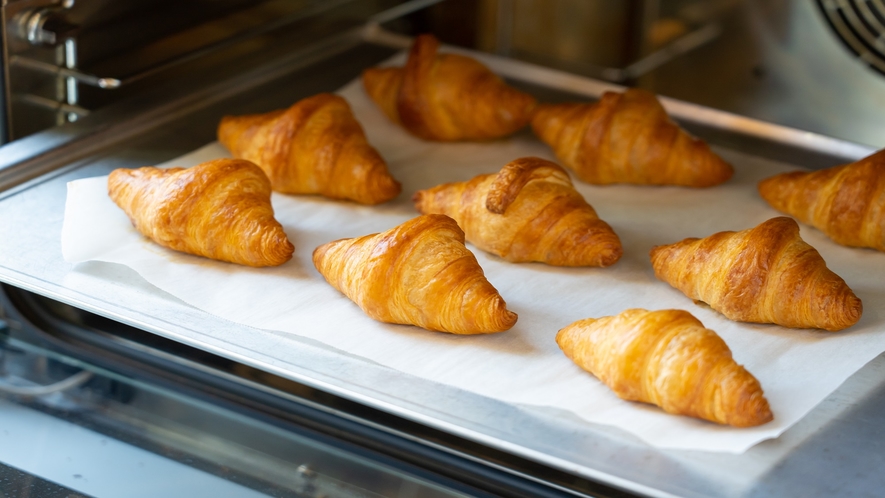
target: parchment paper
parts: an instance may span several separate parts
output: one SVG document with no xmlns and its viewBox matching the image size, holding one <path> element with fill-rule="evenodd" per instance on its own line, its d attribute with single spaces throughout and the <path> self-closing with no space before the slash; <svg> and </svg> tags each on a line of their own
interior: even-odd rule
<svg viewBox="0 0 885 498">
<path fill-rule="evenodd" d="M 518 324 L 508 332 L 483 336 L 455 336 L 408 326 L 382 324 L 366 317 L 358 307 L 327 284 L 311 264 L 311 251 L 323 242 L 387 230 L 417 215 L 409 200 L 415 190 L 496 171 L 515 158 L 533 155 L 555 160 L 548 148 L 527 132 L 496 142 L 443 144 L 417 140 L 386 120 L 355 81 L 340 91 L 404 188 L 397 200 L 374 208 L 312 196 L 273 195 L 276 216 L 297 248 L 293 260 L 278 268 L 254 269 L 164 250 L 140 235 L 106 195 L 106 176 L 69 182 L 62 241 L 63 256 L 68 262 L 101 261 L 127 265 L 155 286 L 204 311 L 251 327 L 300 335 L 413 376 L 421 377 L 512 403 L 558 409 L 572 413 L 589 422 L 617 426 L 658 447 L 739 453 L 760 441 L 777 436 L 801 418 L 859 368 L 885 350 L 885 253 L 840 247 L 812 228 L 802 227 L 802 237 L 821 252 L 831 269 L 844 278 L 864 302 L 865 313 L 859 324 L 841 333 L 736 323 L 693 301 L 654 277 L 648 254 L 652 246 L 722 231 L 748 229 L 778 214 L 760 199 L 754 188 L 759 179 L 794 168 L 730 150 L 719 151 L 738 171 L 727 184 L 709 189 L 627 186 L 594 187 L 576 181 L 579 190 L 621 237 L 626 252 L 612 268 L 561 269 L 540 264 L 512 264 L 471 247 L 490 281 L 519 316 Z M 619 400 L 608 388 L 564 357 L 553 339 L 559 329 L 579 319 L 616 314 L 631 307 L 687 309 L 724 338 L 739 362 L 760 380 L 775 415 L 774 421 L 757 428 L 737 429 L 665 413 L 653 406 Z M 229 154 L 215 142 L 166 164 L 186 167 Z"/>
</svg>

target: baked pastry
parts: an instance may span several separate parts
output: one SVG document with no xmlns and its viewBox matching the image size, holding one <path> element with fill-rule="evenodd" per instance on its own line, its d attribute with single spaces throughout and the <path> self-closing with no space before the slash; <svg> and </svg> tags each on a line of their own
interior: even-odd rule
<svg viewBox="0 0 885 498">
<path fill-rule="evenodd" d="M 563 164 L 574 170 L 580 179 L 591 184 L 631 183 L 636 184 L 675 185 L 691 187 L 710 187 L 724 182 L 732 176 L 733 168 L 712 151 L 706 143 L 689 135 L 670 119 L 661 105 L 653 94 L 641 89 L 628 89 L 624 93 L 606 92 L 597 103 L 539 104 L 532 120 L 532 127 L 536 135 L 551 147 Z"/>
<path fill-rule="evenodd" d="M 506 309 L 506 304 L 497 291 L 487 280 L 475 257 L 464 245 L 464 235 L 455 221 L 445 215 L 423 215 L 408 221 L 385 232 L 330 242 L 319 247 L 313 253 L 314 264 L 327 281 L 353 301 L 370 317 L 383 322 L 415 325 L 426 329 L 457 334 L 477 334 L 499 332 L 512 328 L 518 315 Z"/>
<path fill-rule="evenodd" d="M 762 389 L 756 378 L 735 362 L 727 345 L 715 332 L 707 328 L 694 316 L 683 310 L 648 311 L 643 309 L 629 309 L 617 315 L 580 320 L 560 330 L 555 339 L 565 354 L 580 367 L 597 377 L 623 399 L 654 404 L 669 413 L 686 415 L 737 427 L 757 426 L 771 421 L 773 416 Z"/>
<path fill-rule="evenodd" d="M 277 266 L 292 258 L 294 247 L 289 241 L 280 223 L 276 221 L 271 203 L 271 184 L 259 167 L 249 161 L 234 159 L 216 159 L 187 169 L 144 167 L 136 169 L 115 169 L 108 177 L 108 195 L 127 215 L 137 230 L 161 246 L 187 253 L 253 267 Z"/>
<path fill-rule="evenodd" d="M 270 179 L 275 191 L 290 194 L 318 194 L 335 199 L 345 199 L 364 204 L 379 204 L 395 197 L 401 192 L 401 186 L 391 175 L 384 160 L 367 141 L 362 128 L 354 116 L 348 103 L 340 96 L 324 93 L 301 100 L 287 109 L 262 114 L 223 117 L 218 128 L 218 139 L 234 156 L 252 161 L 259 165 Z"/>
<path fill-rule="evenodd" d="M 800 238 L 798 224 L 789 217 L 776 217 L 754 228 L 737 232 L 720 232 L 702 239 L 689 238 L 675 244 L 654 247 L 651 252 L 651 260 L 657 278 L 671 285 L 693 300 L 703 301 L 732 320 L 762 323 L 772 323 L 794 328 L 819 328 L 832 331 L 842 330 L 856 323 L 862 315 L 862 304 L 842 278 L 829 270 L 820 254 Z"/>
<path fill-rule="evenodd" d="M 799 171 L 781 174 L 764 180 L 758 184 L 760 194 L 772 207 L 820 230 L 839 244 L 856 247 L 867 247 L 885 251 L 885 149 L 856 162 L 813 172 Z"/>
<path fill-rule="evenodd" d="M 407 131 L 420 138 L 439 141 L 480 140 L 494 139 L 511 134 L 527 125 L 536 104 L 534 97 L 510 87 L 481 63 L 469 57 L 455 54 L 438 54 L 439 42 L 433 35 L 426 34 L 416 37 L 404 67 L 369 68 L 363 72 L 362 81 L 368 94 L 391 120 L 403 126 Z"/>
<path fill-rule="evenodd" d="M 575 189 L 566 171 L 557 164 L 535 157 L 526 157 L 509 162 L 498 174 L 480 175 L 469 181 L 445 184 L 417 192 L 413 198 L 416 208 L 423 214 L 438 213 L 452 217 L 465 232 L 467 240 L 482 249 L 512 262 L 537 261 L 559 266 L 608 266 L 617 261 L 623 253 L 619 238 L 607 223 L 599 219 L 595 211 Z"/>
</svg>

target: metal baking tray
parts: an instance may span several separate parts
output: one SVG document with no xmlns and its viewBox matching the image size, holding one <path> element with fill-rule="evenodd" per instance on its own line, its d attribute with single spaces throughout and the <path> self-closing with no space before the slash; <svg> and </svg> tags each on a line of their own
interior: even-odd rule
<svg viewBox="0 0 885 498">
<path fill-rule="evenodd" d="M 220 116 L 283 107 L 297 99 L 338 88 L 409 43 L 407 39 L 371 25 L 319 43 L 305 51 L 175 98 L 159 94 L 136 103 L 90 116 L 74 128 L 83 138 L 64 141 L 51 152 L 8 164 L 5 177 L 0 156 L 0 180 L 14 186 L 0 193 L 0 281 L 159 335 L 559 470 L 638 494 L 653 496 L 752 496 L 832 494 L 874 494 L 885 486 L 885 456 L 880 449 L 885 437 L 880 415 L 885 407 L 885 355 L 871 362 L 780 438 L 760 443 L 741 455 L 657 450 L 621 431 L 576 420 L 572 423 L 440 384 L 405 376 L 359 358 L 338 354 L 308 341 L 284 340 L 268 336 L 261 348 L 247 349 L 236 340 L 251 330 L 195 309 L 153 287 L 128 268 L 85 262 L 88 271 L 73 273 L 60 254 L 60 238 L 67 181 L 106 174 L 113 169 L 161 163 L 212 141 Z M 805 166 L 828 166 L 860 158 L 873 151 L 869 147 L 766 123 L 678 101 L 662 99 L 669 112 L 688 129 L 711 143 Z M 545 100 L 591 99 L 616 86 L 516 61 L 480 54 L 473 54 L 512 82 Z M 58 142 L 51 131 L 15 146 L 14 154 L 39 145 L 41 139 Z M 32 179 L 33 171 L 49 171 Z"/>
</svg>

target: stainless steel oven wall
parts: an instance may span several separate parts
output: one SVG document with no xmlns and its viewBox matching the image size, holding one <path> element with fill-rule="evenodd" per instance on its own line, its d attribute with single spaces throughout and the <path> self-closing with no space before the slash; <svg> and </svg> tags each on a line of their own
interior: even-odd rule
<svg viewBox="0 0 885 498">
<path fill-rule="evenodd" d="M 16 138 L 62 123 L 75 120 L 86 113 L 94 103 L 82 103 L 96 98 L 83 91 L 85 86 L 94 86 L 98 83 L 79 76 L 92 70 L 112 72 L 106 76 L 119 76 L 120 72 L 134 69 L 121 66 L 146 65 L 134 50 L 211 19 L 220 17 L 251 2 L 243 0 L 225 0 L 177 2 L 169 0 L 128 0 L 124 2 L 109 0 L 8 0 L 3 3 L 3 29 L 10 97 L 8 115 L 10 138 Z M 175 51 L 166 49 L 164 56 L 171 56 Z"/>
<path fill-rule="evenodd" d="M 344 31 L 348 27 L 340 15 L 333 22 L 318 15 L 323 12 L 344 10 L 353 20 L 363 22 L 367 16 L 397 3 L 392 0 L 170 0 L 4 0 L 2 4 L 4 60 L 8 83 L 6 112 L 9 138 L 14 140 L 54 126 L 77 120 L 99 108 L 134 97 L 162 78 L 188 78 L 201 67 L 192 63 L 216 57 L 224 50 L 227 58 L 251 49 L 272 43 L 266 35 L 294 22 L 316 17 L 315 22 Z M 237 50 L 230 50 L 237 43 L 242 43 Z"/>
<path fill-rule="evenodd" d="M 885 147 L 885 75 L 874 70 L 844 45 L 826 20 L 820 5 L 827 4 L 834 8 L 860 2 L 820 2 L 813 0 L 745 0 L 737 4 L 720 18 L 723 34 L 710 43 L 671 61 L 639 80 L 639 84 L 665 95 L 777 123 L 878 147 Z"/>
<path fill-rule="evenodd" d="M 873 59 L 885 33 L 885 8 L 879 2 L 808 0 L 482 0 L 478 46 L 482 49 L 584 75 L 630 85 L 638 85 L 667 96 L 760 119 L 878 147 L 885 146 L 885 75 L 870 67 L 867 61 Z M 824 14 L 825 10 L 838 22 L 857 24 L 856 30 L 871 40 L 868 47 L 860 47 L 861 56 L 848 49 Z"/>
<path fill-rule="evenodd" d="M 885 123 L 885 79 L 842 43 L 820 7 L 838 10 L 864 1 L 831 2 L 812 0 L 447 0 L 426 10 L 424 25 L 447 41 L 614 82 L 642 86 L 669 96 L 777 123 L 877 146 L 884 146 L 879 131 Z M 340 6 L 355 12 L 377 2 L 336 0 L 269 0 L 258 2 L 243 0 L 5 0 L 2 7 L 7 135 L 11 140 L 63 123 L 137 93 L 140 75 L 241 34 L 311 10 Z M 186 72 L 187 64 L 178 68 L 179 74 Z"/>
</svg>

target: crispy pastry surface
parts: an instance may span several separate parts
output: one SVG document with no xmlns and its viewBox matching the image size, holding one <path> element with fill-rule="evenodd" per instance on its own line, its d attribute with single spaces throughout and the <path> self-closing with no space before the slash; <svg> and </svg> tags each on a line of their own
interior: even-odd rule
<svg viewBox="0 0 885 498">
<path fill-rule="evenodd" d="M 301 100 L 287 109 L 262 114 L 223 117 L 218 129 L 218 140 L 236 157 L 246 159 L 258 164 L 270 179 L 275 191 L 291 194 L 317 194 L 336 199 L 345 199 L 364 204 L 379 204 L 395 197 L 401 192 L 401 186 L 391 175 L 384 160 L 368 142 L 362 128 L 354 116 L 348 103 L 340 96 L 324 93 Z"/>
<path fill-rule="evenodd" d="M 368 94 L 391 120 L 402 125 L 409 132 L 423 139 L 440 141 L 481 140 L 498 138 L 511 134 L 527 125 L 536 104 L 534 97 L 513 88 L 479 62 L 469 57 L 455 54 L 438 54 L 439 42 L 433 35 L 425 34 L 415 39 L 404 68 L 370 68 L 364 71 L 362 80 Z"/>
<path fill-rule="evenodd" d="M 800 238 L 798 224 L 789 217 L 776 217 L 754 228 L 737 232 L 720 232 L 702 239 L 690 238 L 674 244 L 654 247 L 651 252 L 651 260 L 657 278 L 668 283 L 692 299 L 705 302 L 731 320 L 762 323 L 772 323 L 794 328 L 819 328 L 831 331 L 842 330 L 856 323 L 862 315 L 862 304 L 842 278 L 829 270 L 818 252 Z"/>
<path fill-rule="evenodd" d="M 179 251 L 218 260 L 256 267 L 279 265 L 291 259 L 294 249 L 279 222 L 275 220 L 271 200 L 271 185 L 261 169 L 249 161 L 233 159 L 219 159 L 203 163 L 188 169 L 180 168 L 159 169 L 152 167 L 113 170 L 108 179 L 109 196 L 128 216 L 138 231 L 160 245 Z"/>
<path fill-rule="evenodd" d="M 724 341 L 713 331 L 705 328 L 697 318 L 683 310 L 648 311 L 643 309 L 629 309 L 615 316 L 578 321 L 558 331 L 556 340 L 563 352 L 579 366 L 597 377 L 623 399 L 654 404 L 670 413 L 690 416 L 738 427 L 758 426 L 772 420 L 773 416 L 759 382 L 732 358 L 732 353 Z"/>
<path fill-rule="evenodd" d="M 595 211 L 575 189 L 567 173 L 557 164 L 535 157 L 526 157 L 509 162 L 498 174 L 480 175 L 469 181 L 445 184 L 417 192 L 413 198 L 416 208 L 423 214 L 438 213 L 453 217 L 466 234 L 466 239 L 480 248 L 512 262 L 538 261 L 557 266 L 608 266 L 617 261 L 623 253 L 619 238 L 607 223 L 599 219 Z"/>
<path fill-rule="evenodd" d="M 644 90 L 629 89 L 623 93 L 606 92 L 597 103 L 539 104 L 532 120 L 532 127 L 536 135 L 553 148 L 557 157 L 584 181 L 593 184 L 624 183 L 707 187 L 723 183 L 733 175 L 733 168 L 712 151 L 706 143 L 689 135 L 670 119 L 654 95 Z"/>
<path fill-rule="evenodd" d="M 760 194 L 772 207 L 822 231 L 838 244 L 855 247 L 867 247 L 885 251 L 885 149 L 856 162 L 813 172 L 793 172 L 781 174 L 764 180 L 758 186 Z"/>
<path fill-rule="evenodd" d="M 370 317 L 383 322 L 415 325 L 426 329 L 457 334 L 477 334 L 499 332 L 512 328 L 518 315 L 506 309 L 506 304 L 497 291 L 487 280 L 475 257 L 464 245 L 464 234 L 455 221 L 445 215 L 422 215 L 385 232 L 330 242 L 319 247 L 313 253 L 314 265 L 329 283 L 353 301 Z"/>
</svg>

